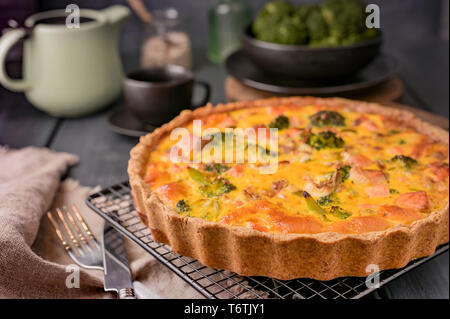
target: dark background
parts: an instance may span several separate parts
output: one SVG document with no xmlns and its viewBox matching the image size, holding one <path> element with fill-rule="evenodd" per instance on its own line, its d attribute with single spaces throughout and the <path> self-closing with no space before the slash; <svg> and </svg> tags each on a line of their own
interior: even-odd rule
<svg viewBox="0 0 450 319">
<path fill-rule="evenodd" d="M 384 51 L 395 56 L 405 65 L 403 78 L 414 77 L 423 77 L 423 82 L 418 90 L 428 105 L 428 109 L 435 112 L 448 117 L 448 58 L 442 59 L 442 52 L 448 56 L 448 0 L 366 0 L 366 3 L 374 3 L 379 5 L 381 13 L 380 24 L 385 36 Z M 194 69 L 200 69 L 207 64 L 208 10 L 215 2 L 207 0 L 144 0 L 150 10 L 172 6 L 176 8 L 187 17 L 187 27 L 190 34 L 194 49 Z M 138 67 L 139 59 L 139 50 L 142 38 L 143 27 L 137 16 L 133 12 L 133 16 L 124 27 L 120 43 L 121 52 L 124 58 L 125 70 L 129 70 Z M 115 4 L 126 4 L 126 0 L 77 0 L 61 1 L 39 0 L 40 10 L 63 8 L 70 3 L 76 3 L 82 8 L 94 8 L 99 9 Z M 406 65 L 416 63 L 417 57 L 424 53 L 423 50 L 433 50 L 432 54 L 426 51 L 427 59 L 446 60 L 438 76 L 433 69 L 435 65 L 426 65 L 432 61 L 422 60 L 423 65 L 418 73 L 419 68 Z M 263 6 L 266 0 L 245 0 L 252 7 L 253 15 Z M 224 96 L 216 91 L 211 98 L 213 103 L 224 102 Z M 294 4 L 320 2 L 312 0 L 289 0 Z M 440 79 L 444 75 L 447 79 Z M 434 51 L 436 47 L 440 49 Z M 447 101 L 444 105 L 442 101 Z"/>
<path fill-rule="evenodd" d="M 366 0 L 366 3 L 374 3 L 379 5 L 381 12 L 380 24 L 384 34 L 385 41 L 383 51 L 397 58 L 400 63 L 400 74 L 407 87 L 411 78 L 419 94 L 418 98 L 422 100 L 421 107 L 444 116 L 448 117 L 448 103 L 449 99 L 448 90 L 448 32 L 449 0 Z M 194 70 L 199 71 L 197 75 L 211 82 L 214 89 L 211 98 L 212 103 L 224 102 L 225 98 L 223 91 L 223 81 L 225 77 L 225 71 L 217 75 L 211 73 L 213 69 L 207 59 L 208 19 L 208 9 L 217 1 L 201 0 L 144 0 L 147 6 L 151 10 L 173 6 L 179 10 L 187 18 L 186 26 L 193 43 L 193 50 Z M 0 5 L 0 29 L 5 26 L 6 22 L 12 15 L 21 23 L 31 12 L 65 8 L 69 3 L 74 3 L 83 8 L 101 9 L 116 4 L 128 5 L 125 0 L 1 0 Z M 126 22 L 121 35 L 120 46 L 125 72 L 139 67 L 139 54 L 144 28 L 137 16 L 133 13 L 131 19 Z M 267 0 L 245 0 L 251 6 L 254 16 Z M 318 2 L 321 0 L 289 0 L 293 4 Z M 407 98 L 404 103 L 414 105 Z M 440 72 L 435 72 L 438 67 Z M 421 65 L 417 66 L 418 60 Z"/>
<path fill-rule="evenodd" d="M 366 3 L 374 3 L 379 5 L 381 10 L 381 26 L 384 32 L 386 41 L 384 45 L 388 48 L 403 48 L 411 46 L 419 42 L 429 41 L 435 39 L 443 39 L 448 40 L 448 0 L 366 0 Z M 144 0 L 150 10 L 167 7 L 174 7 L 187 17 L 188 26 L 196 52 L 195 56 L 197 64 L 202 62 L 206 52 L 208 25 L 207 17 L 208 9 L 216 2 L 208 0 Z M 4 8 L 9 7 L 15 7 L 15 14 L 21 20 L 27 16 L 27 10 L 39 10 L 62 9 L 72 2 L 83 8 L 101 9 L 114 4 L 127 4 L 125 0 L 20 0 L 1 0 L 0 7 L 0 29 L 2 28 L 1 21 L 7 21 L 6 14 L 10 16 L 10 12 L 6 13 Z M 134 13 L 133 18 L 127 22 L 122 35 L 121 44 L 121 51 L 125 54 L 137 54 L 142 36 L 142 25 Z M 245 0 L 251 7 L 254 14 L 263 6 L 266 0 Z M 292 4 L 320 2 L 317 0 L 289 0 Z"/>
<path fill-rule="evenodd" d="M 430 38 L 443 37 L 448 37 L 448 28 L 443 27 L 448 19 L 448 0 L 366 0 L 367 3 L 374 3 L 379 5 L 381 10 L 381 26 L 386 36 L 386 46 L 402 47 L 410 45 L 418 41 L 426 41 Z M 207 16 L 208 8 L 216 1 L 204 0 L 146 0 L 147 7 L 151 10 L 172 6 L 188 17 L 189 26 L 194 46 L 200 54 L 204 54 L 207 37 L 208 27 Z M 82 8 L 94 8 L 99 9 L 114 4 L 126 4 L 125 0 L 78 0 L 60 1 L 40 0 L 41 8 L 45 10 L 50 9 L 63 8 L 70 3 L 76 3 Z M 128 22 L 124 30 L 121 44 L 122 52 L 127 53 L 133 53 L 138 50 L 142 26 L 135 14 L 132 20 Z M 246 0 L 254 13 L 263 6 L 266 0 Z M 308 0 L 289 0 L 294 4 L 320 2 Z M 204 60 L 197 56 L 199 61 Z"/>
</svg>

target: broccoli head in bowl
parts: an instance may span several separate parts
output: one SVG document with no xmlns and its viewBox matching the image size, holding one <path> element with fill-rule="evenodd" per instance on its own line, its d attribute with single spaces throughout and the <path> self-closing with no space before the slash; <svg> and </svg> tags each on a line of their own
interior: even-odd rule
<svg viewBox="0 0 450 319">
<path fill-rule="evenodd" d="M 276 43 L 293 45 L 298 44 L 306 44 L 308 39 L 306 27 L 302 20 L 291 5 L 287 2 L 282 0 L 267 3 L 253 23 L 252 30 L 259 40 Z"/>
<path fill-rule="evenodd" d="M 286 1 L 280 0 L 279 1 L 269 2 L 261 9 L 252 25 L 252 30 L 257 40 L 281 44 L 298 45 L 323 46 L 329 46 L 348 45 L 360 42 L 375 37 L 378 33 L 376 29 L 368 29 L 365 24 L 366 15 L 364 4 L 361 0 L 326 0 L 320 4 L 305 4 L 295 7 Z"/>
</svg>

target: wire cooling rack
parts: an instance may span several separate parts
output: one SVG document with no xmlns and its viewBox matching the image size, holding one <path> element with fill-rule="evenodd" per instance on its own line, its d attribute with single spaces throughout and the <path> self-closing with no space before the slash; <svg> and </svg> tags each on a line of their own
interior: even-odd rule
<svg viewBox="0 0 450 319">
<path fill-rule="evenodd" d="M 343 277 L 328 281 L 320 281 L 309 279 L 297 279 L 284 281 L 265 277 L 245 277 L 228 271 L 214 269 L 203 265 L 195 259 L 181 256 L 173 252 L 169 246 L 157 242 L 153 239 L 150 231 L 141 221 L 134 207 L 129 182 L 125 182 L 109 187 L 89 196 L 86 201 L 88 206 L 101 216 L 117 229 L 144 249 L 154 257 L 169 268 L 207 298 L 232 299 L 260 298 L 299 299 L 358 299 L 377 289 L 366 283 L 366 278 L 354 277 Z M 412 262 L 402 269 L 382 271 L 379 274 L 379 287 L 395 279 L 416 267 L 448 250 L 450 246 L 447 244 L 439 247 L 433 255 Z"/>
</svg>

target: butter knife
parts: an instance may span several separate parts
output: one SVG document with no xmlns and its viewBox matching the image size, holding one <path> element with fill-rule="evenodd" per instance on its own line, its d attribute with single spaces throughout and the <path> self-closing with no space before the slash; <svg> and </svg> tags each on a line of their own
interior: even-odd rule
<svg viewBox="0 0 450 319">
<path fill-rule="evenodd" d="M 103 250 L 104 280 L 104 291 L 115 291 L 118 295 L 120 299 L 136 299 L 132 281 L 123 237 L 121 233 L 120 233 L 107 222 L 105 220 L 102 245 Z"/>
</svg>

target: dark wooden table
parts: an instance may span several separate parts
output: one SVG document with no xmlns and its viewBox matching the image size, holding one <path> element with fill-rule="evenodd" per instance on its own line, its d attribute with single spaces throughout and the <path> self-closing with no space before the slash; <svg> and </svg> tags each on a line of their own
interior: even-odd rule
<svg viewBox="0 0 450 319">
<path fill-rule="evenodd" d="M 0 87 L 0 145 L 9 145 L 12 149 L 31 145 L 50 148 L 54 150 L 73 153 L 80 156 L 80 163 L 69 172 L 69 176 L 79 180 L 81 184 L 92 186 L 99 185 L 106 186 L 128 179 L 126 170 L 129 150 L 136 144 L 137 139 L 118 135 L 110 130 L 106 121 L 107 115 L 115 105 L 106 110 L 88 117 L 73 119 L 59 119 L 51 117 L 39 111 L 30 105 L 22 94 L 15 94 Z M 406 91 L 400 102 L 412 106 L 430 111 L 448 118 L 449 54 L 448 42 L 431 42 L 412 47 L 392 50 L 389 53 L 397 57 L 401 64 L 400 76 L 406 85 Z M 449 298 L 449 256 L 447 252 L 369 295 L 368 298 Z M 217 103 L 225 101 L 223 86 L 225 75 L 224 67 L 211 64 L 204 59 L 196 62 L 196 78 L 208 81 L 212 87 L 211 103 Z M 137 65 L 137 57 L 124 57 L 125 70 L 129 70 Z"/>
</svg>

